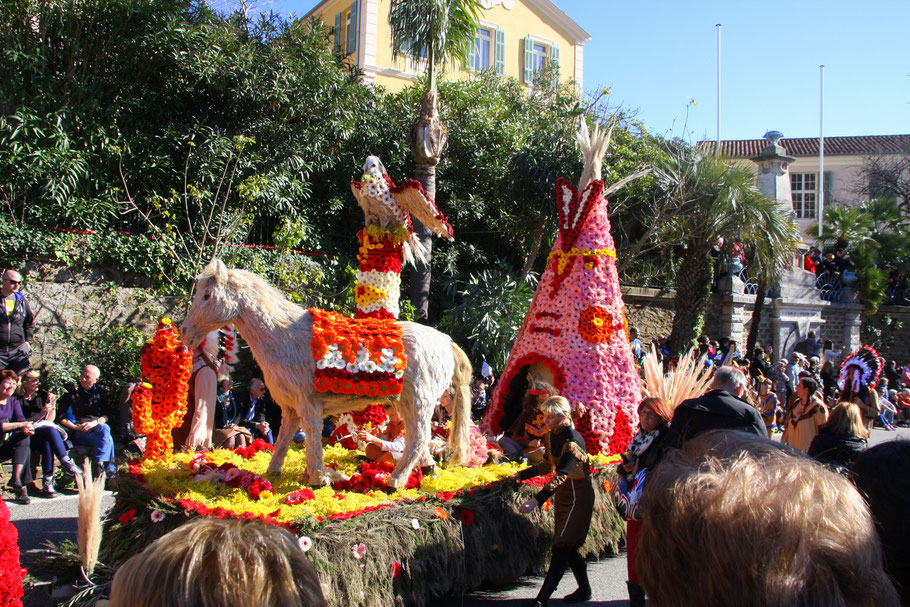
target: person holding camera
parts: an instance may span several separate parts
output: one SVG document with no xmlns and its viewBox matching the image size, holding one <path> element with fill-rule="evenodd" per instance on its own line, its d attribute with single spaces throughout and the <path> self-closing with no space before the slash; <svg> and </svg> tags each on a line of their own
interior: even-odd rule
<svg viewBox="0 0 910 607">
<path fill-rule="evenodd" d="M 626 453 L 622 454 L 622 463 L 618 465 L 617 471 L 619 478 L 612 491 L 612 498 L 619 513 L 627 518 L 627 562 L 629 579 L 627 583 L 631 607 L 645 607 L 645 593 L 640 583 L 636 563 L 642 520 L 639 503 L 644 487 L 647 470 L 657 464 L 661 455 L 663 440 L 672 417 L 672 412 L 667 404 L 660 397 L 650 397 L 642 400 L 638 408 L 640 430 L 634 436 Z"/>
</svg>

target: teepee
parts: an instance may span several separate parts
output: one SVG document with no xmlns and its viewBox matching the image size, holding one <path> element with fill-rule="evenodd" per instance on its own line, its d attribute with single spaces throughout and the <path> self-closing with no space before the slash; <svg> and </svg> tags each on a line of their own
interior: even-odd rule
<svg viewBox="0 0 910 607">
<path fill-rule="evenodd" d="M 491 402 L 483 422 L 483 430 L 492 434 L 506 430 L 519 414 L 529 375 L 549 381 L 575 408 L 582 404 L 584 413 L 574 421 L 590 452 L 618 453 L 625 450 L 637 425 L 637 406 L 641 398 L 641 384 L 629 344 L 624 309 L 615 262 L 616 254 L 608 220 L 606 196 L 642 174 L 636 173 L 605 190 L 601 175 L 601 163 L 611 136 L 596 128 L 592 134 L 583 123 L 577 137 L 585 160 L 585 167 L 577 189 L 562 179 L 557 179 L 558 236 L 507 363 L 493 392 Z"/>
</svg>

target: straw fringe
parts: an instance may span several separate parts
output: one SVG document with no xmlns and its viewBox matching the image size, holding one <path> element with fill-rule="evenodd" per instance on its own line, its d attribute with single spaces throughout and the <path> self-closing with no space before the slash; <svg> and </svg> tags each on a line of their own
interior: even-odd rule
<svg viewBox="0 0 910 607">
<path fill-rule="evenodd" d="M 662 364 L 659 359 L 655 348 L 652 344 L 649 350 L 645 355 L 642 363 L 644 372 L 643 391 L 647 396 L 662 398 L 672 410 L 680 403 L 687 399 L 701 396 L 708 391 L 713 377 L 713 372 L 704 367 L 704 356 L 695 359 L 696 351 L 692 348 L 679 360 L 676 370 L 664 374 Z"/>
<path fill-rule="evenodd" d="M 83 477 L 76 475 L 76 482 L 79 494 L 78 506 L 77 535 L 79 554 L 86 576 L 91 576 L 97 562 L 102 533 L 101 524 L 101 501 L 103 494 L 105 479 L 104 472 L 97 478 L 93 479 L 90 460 L 86 458 L 83 463 Z"/>
</svg>

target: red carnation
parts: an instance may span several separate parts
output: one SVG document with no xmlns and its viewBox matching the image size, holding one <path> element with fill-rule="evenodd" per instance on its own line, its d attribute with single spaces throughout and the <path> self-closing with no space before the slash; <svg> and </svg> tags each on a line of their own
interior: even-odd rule
<svg viewBox="0 0 910 607">
<path fill-rule="evenodd" d="M 458 516 L 459 519 L 464 526 L 471 526 L 474 522 L 475 518 L 475 514 L 470 509 L 464 508 L 459 511 Z"/>
</svg>

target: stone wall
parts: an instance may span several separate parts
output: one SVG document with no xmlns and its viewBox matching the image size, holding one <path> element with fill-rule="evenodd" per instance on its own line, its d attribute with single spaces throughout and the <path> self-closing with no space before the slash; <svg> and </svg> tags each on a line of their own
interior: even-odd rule
<svg viewBox="0 0 910 607">
<path fill-rule="evenodd" d="M 639 331 L 639 337 L 643 344 L 648 344 L 659 336 L 669 336 L 672 329 L 673 307 L 673 298 L 676 291 L 624 286 L 621 288 L 626 311 L 626 316 L 630 327 L 637 327 Z"/>
<path fill-rule="evenodd" d="M 169 315 L 179 321 L 185 313 L 186 303 L 181 298 L 159 295 L 147 288 L 120 285 L 131 282 L 122 277 L 100 271 L 84 275 L 74 275 L 65 269 L 44 265 L 33 265 L 25 268 L 26 283 L 23 293 L 36 316 L 36 331 L 32 343 L 32 362 L 50 361 L 57 357 L 70 340 L 113 326 L 123 325 L 135 327 L 151 336 L 160 317 Z"/>
</svg>

